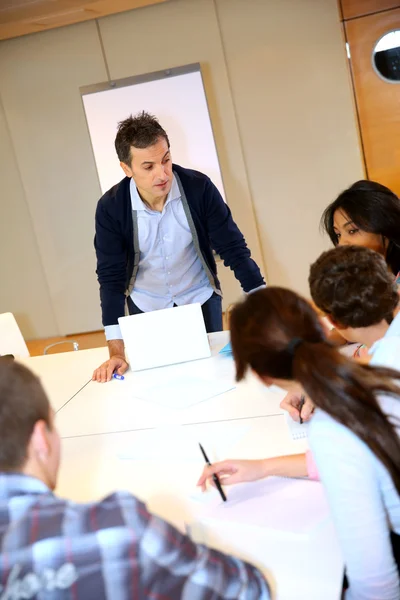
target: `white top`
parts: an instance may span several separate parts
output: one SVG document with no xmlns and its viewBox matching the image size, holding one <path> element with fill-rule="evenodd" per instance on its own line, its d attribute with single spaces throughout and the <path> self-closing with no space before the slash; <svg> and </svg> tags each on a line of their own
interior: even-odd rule
<svg viewBox="0 0 400 600">
<path fill-rule="evenodd" d="M 134 303 L 141 311 L 146 312 L 196 303 L 204 304 L 212 295 L 213 290 L 194 245 L 192 235 L 182 202 L 180 190 L 174 175 L 172 185 L 162 212 L 152 210 L 141 200 L 133 178 L 130 183 L 130 190 L 132 210 L 137 210 L 139 246 L 140 252 L 139 267 L 131 297 Z M 119 325 L 105 326 L 106 340 L 122 338 Z"/>
<path fill-rule="evenodd" d="M 400 600 L 400 587 L 398 571 L 393 558 L 389 534 L 390 530 L 400 534 L 400 498 L 387 470 L 366 445 L 355 434 L 318 409 L 310 425 L 309 441 L 322 483 L 326 491 L 348 575 L 351 585 L 345 596 L 346 600 Z M 373 356 L 370 364 L 388 366 L 400 370 L 400 340 L 399 333 L 400 317 L 398 316 L 393 322 L 384 338 L 370 349 Z M 381 405 L 386 413 L 400 417 L 400 400 L 381 396 Z"/>
</svg>

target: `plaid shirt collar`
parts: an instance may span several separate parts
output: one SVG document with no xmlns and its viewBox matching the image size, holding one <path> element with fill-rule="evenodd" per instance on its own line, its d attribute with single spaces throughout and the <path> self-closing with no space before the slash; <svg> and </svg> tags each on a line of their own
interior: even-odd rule
<svg viewBox="0 0 400 600">
<path fill-rule="evenodd" d="M 45 494 L 53 494 L 45 483 L 38 479 L 21 473 L 4 473 L 0 473 L 0 500 L 7 500 L 19 495 L 32 494 L 42 495 Z"/>
</svg>

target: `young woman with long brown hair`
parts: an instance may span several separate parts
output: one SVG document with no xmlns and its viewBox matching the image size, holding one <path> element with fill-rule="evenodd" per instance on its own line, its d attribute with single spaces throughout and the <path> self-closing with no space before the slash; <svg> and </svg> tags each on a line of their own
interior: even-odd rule
<svg viewBox="0 0 400 600">
<path fill-rule="evenodd" d="M 321 226 L 329 236 L 334 246 L 343 245 L 356 245 L 369 248 L 383 255 L 390 269 L 395 276 L 400 276 L 400 200 L 390 189 L 374 181 L 361 180 L 356 182 L 340 194 L 325 210 L 321 219 Z"/>
<path fill-rule="evenodd" d="M 241 381 L 249 368 L 267 385 L 275 384 L 295 393 L 306 393 L 317 408 L 311 423 L 309 437 L 311 449 L 327 494 L 345 562 L 350 587 L 345 600 L 394 600 L 400 598 L 398 563 L 398 546 L 400 530 L 400 434 L 398 419 L 400 415 L 400 373 L 391 369 L 358 364 L 341 354 L 327 342 L 322 325 L 310 304 L 290 290 L 271 287 L 252 294 L 234 308 L 231 317 L 231 341 L 236 367 L 237 380 Z M 380 364 L 385 350 L 384 338 L 374 356 L 375 364 Z M 396 343 L 400 352 L 400 338 L 388 338 L 388 344 Z M 222 470 L 217 473 L 223 478 L 233 474 Z M 213 467 L 209 467 L 205 478 L 212 476 Z M 258 478 L 250 473 L 248 479 Z"/>
</svg>

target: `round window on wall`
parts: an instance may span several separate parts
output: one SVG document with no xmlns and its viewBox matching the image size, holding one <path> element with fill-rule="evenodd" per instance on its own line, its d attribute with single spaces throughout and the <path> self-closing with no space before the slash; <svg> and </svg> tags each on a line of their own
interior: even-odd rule
<svg viewBox="0 0 400 600">
<path fill-rule="evenodd" d="M 387 81 L 394 83 L 400 83 L 400 30 L 396 30 L 385 34 L 377 43 L 373 51 L 372 61 L 375 69 L 380 77 Z"/>
</svg>

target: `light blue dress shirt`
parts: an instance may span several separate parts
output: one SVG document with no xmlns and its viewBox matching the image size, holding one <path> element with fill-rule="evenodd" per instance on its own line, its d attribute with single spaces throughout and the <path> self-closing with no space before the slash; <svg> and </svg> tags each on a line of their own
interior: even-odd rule
<svg viewBox="0 0 400 600">
<path fill-rule="evenodd" d="M 130 183 L 132 210 L 137 211 L 140 255 L 139 268 L 131 298 L 135 305 L 144 312 L 156 310 L 194 303 L 204 304 L 214 292 L 194 246 L 191 231 L 183 208 L 179 187 L 174 175 L 171 188 L 162 212 L 154 211 L 145 205 L 140 197 L 133 179 Z M 105 326 L 106 340 L 123 339 L 118 325 Z"/>
<path fill-rule="evenodd" d="M 399 600 L 400 594 L 398 570 L 392 556 L 391 544 L 388 534 L 389 529 L 400 535 L 400 498 L 388 471 L 363 441 L 347 428 L 337 422 L 321 410 L 317 410 L 310 424 L 309 441 L 322 483 L 326 491 L 346 567 L 351 584 L 345 595 L 346 600 Z M 371 347 L 372 356 L 371 365 L 390 367 L 400 371 L 400 313 L 393 321 L 385 336 Z M 400 399 L 381 395 L 380 400 L 381 406 L 385 413 L 400 419 Z M 396 430 L 400 436 L 400 429 Z"/>
</svg>

